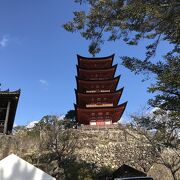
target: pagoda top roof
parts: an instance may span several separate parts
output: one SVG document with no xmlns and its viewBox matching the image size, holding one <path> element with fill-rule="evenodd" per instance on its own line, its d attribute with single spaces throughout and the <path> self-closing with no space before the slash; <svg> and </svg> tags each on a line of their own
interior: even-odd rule
<svg viewBox="0 0 180 180">
<path fill-rule="evenodd" d="M 108 68 L 112 66 L 114 57 L 114 53 L 113 55 L 105 57 L 99 57 L 101 58 L 95 57 L 85 57 L 77 55 L 78 61 L 78 66 L 82 68 L 91 69 L 97 69 Z"/>
<path fill-rule="evenodd" d="M 110 58 L 114 59 L 115 54 L 109 55 L 111 56 L 99 57 L 87 57 L 81 56 L 77 54 L 78 61 L 80 59 L 85 60 L 89 59 L 87 60 L 103 60 L 112 59 Z"/>
</svg>

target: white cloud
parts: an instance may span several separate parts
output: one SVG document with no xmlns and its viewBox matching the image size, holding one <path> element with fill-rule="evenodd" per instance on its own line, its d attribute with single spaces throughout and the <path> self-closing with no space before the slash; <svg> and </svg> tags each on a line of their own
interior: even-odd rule
<svg viewBox="0 0 180 180">
<path fill-rule="evenodd" d="M 13 126 L 13 127 L 17 127 L 18 126 L 15 122 Z"/>
<path fill-rule="evenodd" d="M 63 120 L 65 117 L 64 113 L 63 115 L 58 116 L 58 120 Z"/>
<path fill-rule="evenodd" d="M 43 79 L 40 79 L 39 81 L 42 85 L 47 86 L 49 85 L 47 81 Z"/>
<path fill-rule="evenodd" d="M 130 123 L 130 118 L 128 118 L 125 114 L 124 117 L 123 115 L 119 121 L 120 124 L 125 124 Z"/>
<path fill-rule="evenodd" d="M 33 121 L 29 123 L 26 127 L 28 129 L 30 129 L 34 127 L 36 123 L 37 125 L 38 121 Z"/>
<path fill-rule="evenodd" d="M 4 47 L 3 48 L 7 47 L 8 44 L 10 39 L 9 40 L 9 36 L 5 35 L 1 38 L 0 39 L 0 47 Z"/>
</svg>

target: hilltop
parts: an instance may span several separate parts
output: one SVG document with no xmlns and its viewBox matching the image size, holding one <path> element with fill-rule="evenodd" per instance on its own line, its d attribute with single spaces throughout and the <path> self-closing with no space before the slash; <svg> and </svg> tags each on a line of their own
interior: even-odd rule
<svg viewBox="0 0 180 180">
<path fill-rule="evenodd" d="M 172 179 L 169 169 L 162 165 L 157 165 L 160 160 L 152 147 L 144 135 L 138 133 L 138 131 L 129 126 L 120 126 L 110 129 L 91 129 L 87 130 L 79 129 L 59 129 L 55 125 L 53 132 L 47 124 L 45 129 L 43 125 L 40 123 L 34 126 L 31 130 L 25 129 L 20 130 L 12 136 L 2 136 L 0 140 L 0 159 L 12 153 L 14 153 L 48 173 L 58 179 L 72 179 L 72 177 L 76 179 L 97 179 L 99 175 L 110 173 L 112 172 L 125 163 L 147 173 L 155 179 Z M 175 154 L 167 149 L 164 153 L 166 158 L 170 161 L 174 158 Z"/>
</svg>

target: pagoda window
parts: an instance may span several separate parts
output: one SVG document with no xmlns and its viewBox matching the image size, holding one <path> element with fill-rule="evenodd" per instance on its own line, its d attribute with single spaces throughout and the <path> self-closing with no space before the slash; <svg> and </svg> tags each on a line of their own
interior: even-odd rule
<svg viewBox="0 0 180 180">
<path fill-rule="evenodd" d="M 111 119 L 110 114 L 111 113 L 107 112 L 105 114 L 105 119 L 107 120 Z"/>
<path fill-rule="evenodd" d="M 96 85 L 96 92 L 100 92 L 99 91 L 100 86 L 98 85 Z"/>
<path fill-rule="evenodd" d="M 98 119 L 105 119 L 103 117 L 103 113 L 102 112 L 98 112 Z"/>
<path fill-rule="evenodd" d="M 102 102 L 101 103 L 101 98 L 97 98 L 97 104 L 101 104 Z"/>
<path fill-rule="evenodd" d="M 92 80 L 94 77 L 94 75 L 92 74 L 90 76 Z"/>
<path fill-rule="evenodd" d="M 103 98 L 103 103 L 107 103 L 107 98 Z"/>
<path fill-rule="evenodd" d="M 95 114 L 96 113 L 91 113 L 90 121 L 96 121 Z"/>
</svg>

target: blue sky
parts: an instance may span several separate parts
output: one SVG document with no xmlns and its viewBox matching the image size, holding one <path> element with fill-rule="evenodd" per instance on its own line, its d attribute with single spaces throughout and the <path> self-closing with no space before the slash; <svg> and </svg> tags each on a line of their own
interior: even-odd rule
<svg viewBox="0 0 180 180">
<path fill-rule="evenodd" d="M 72 34 L 64 30 L 62 26 L 64 23 L 71 19 L 75 10 L 79 10 L 83 8 L 75 4 L 73 0 L 59 1 L 61 0 L 1 0 L 0 4 L 0 81 L 2 91 L 8 88 L 11 90 L 21 89 L 21 94 L 15 120 L 15 123 L 19 125 L 30 123 L 32 121 L 41 119 L 44 115 L 51 114 L 60 115 L 64 114 L 69 110 L 74 108 L 75 96 L 74 89 L 76 85 L 75 77 L 76 73 L 76 62 L 77 64 L 76 54 L 87 57 L 91 56 L 88 52 L 88 42 L 77 33 Z M 118 88 L 125 87 L 120 103 L 128 100 L 128 105 L 123 117 L 126 120 L 131 113 L 141 112 L 144 107 L 147 107 L 147 100 L 153 95 L 146 92 L 147 87 L 151 82 L 141 82 L 142 77 L 136 76 L 120 64 L 120 56 L 126 55 L 138 57 L 144 57 L 144 49 L 145 42 L 141 42 L 139 46 L 126 46 L 123 42 L 119 41 L 115 43 L 105 43 L 102 47 L 102 51 L 96 56 L 108 56 L 115 53 L 115 57 L 114 64 L 118 63 L 116 75 L 121 74 L 121 78 L 119 83 Z M 164 44 L 158 48 L 159 55 L 155 58 L 160 58 L 162 53 L 170 47 L 166 44 Z"/>
</svg>

